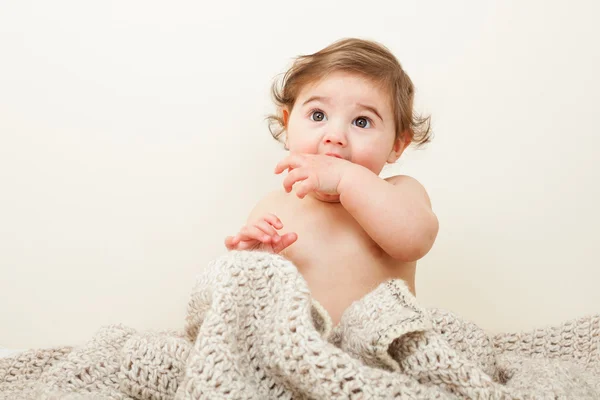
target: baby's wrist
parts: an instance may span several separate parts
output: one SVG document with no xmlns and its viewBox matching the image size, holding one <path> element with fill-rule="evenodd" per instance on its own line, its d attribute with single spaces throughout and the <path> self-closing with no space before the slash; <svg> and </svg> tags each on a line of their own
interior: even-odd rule
<svg viewBox="0 0 600 400">
<path fill-rule="evenodd" d="M 359 185 L 365 178 L 366 173 L 370 172 L 365 168 L 357 164 L 351 163 L 344 172 L 341 177 L 338 186 L 337 190 L 339 195 L 341 196 L 351 190 L 355 185 Z"/>
</svg>

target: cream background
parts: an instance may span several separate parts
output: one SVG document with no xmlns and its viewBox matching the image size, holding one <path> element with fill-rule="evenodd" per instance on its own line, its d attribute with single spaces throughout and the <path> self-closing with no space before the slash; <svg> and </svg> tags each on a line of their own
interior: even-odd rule
<svg viewBox="0 0 600 400">
<path fill-rule="evenodd" d="M 236 231 L 259 196 L 280 184 L 281 179 L 270 171 L 284 153 L 270 137 L 262 117 L 271 111 L 269 83 L 298 54 L 313 52 L 342 37 L 355 36 L 379 40 L 392 49 L 416 83 L 418 109 L 432 114 L 437 137 L 425 150 L 411 151 L 385 173 L 406 173 L 419 179 L 429 190 L 441 227 L 436 246 L 419 264 L 417 282 L 418 297 L 426 304 L 450 308 L 491 330 L 526 329 L 600 311 L 598 245 L 600 172 L 596 162 L 600 138 L 597 122 L 600 95 L 598 2 L 491 1 L 287 2 L 276 1 L 170 2 L 132 0 L 107 2 L 43 1 L 1 1 L 0 7 L 0 346 L 19 348 L 82 343 L 103 324 L 122 323 L 140 329 L 181 329 L 193 276 L 214 257 L 224 254 L 223 237 Z"/>
</svg>

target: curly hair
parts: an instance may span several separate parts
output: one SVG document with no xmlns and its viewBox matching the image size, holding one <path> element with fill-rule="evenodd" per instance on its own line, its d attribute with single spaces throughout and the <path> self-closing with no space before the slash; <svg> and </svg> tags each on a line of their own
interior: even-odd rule
<svg viewBox="0 0 600 400">
<path fill-rule="evenodd" d="M 432 137 L 431 126 L 431 117 L 418 115 L 413 109 L 414 94 L 415 90 L 411 79 L 405 72 L 396 57 L 384 46 L 374 41 L 352 38 L 340 40 L 313 54 L 298 56 L 289 70 L 285 73 L 281 79 L 276 79 L 271 88 L 273 99 L 278 109 L 278 113 L 267 117 L 270 132 L 275 139 L 279 141 L 286 128 L 282 113 L 283 108 L 292 109 L 300 92 L 305 85 L 318 81 L 331 73 L 340 71 L 354 73 L 363 76 L 384 88 L 390 94 L 395 121 L 396 138 L 406 139 L 404 135 L 408 135 L 412 143 L 420 146 L 430 141 Z"/>
</svg>

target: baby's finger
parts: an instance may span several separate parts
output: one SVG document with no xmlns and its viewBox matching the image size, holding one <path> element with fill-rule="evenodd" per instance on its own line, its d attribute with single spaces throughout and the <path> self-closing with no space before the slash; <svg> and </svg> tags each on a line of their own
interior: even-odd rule
<svg viewBox="0 0 600 400">
<path fill-rule="evenodd" d="M 288 174 L 283 181 L 283 185 L 287 193 L 291 192 L 293 185 L 297 182 L 305 180 L 309 177 L 309 171 L 304 168 L 299 169 L 295 169 Z"/>
<path fill-rule="evenodd" d="M 278 174 L 282 172 L 287 169 L 295 169 L 301 167 L 303 162 L 303 158 L 297 154 L 290 154 L 278 163 L 275 168 L 274 173 Z"/>
<path fill-rule="evenodd" d="M 277 229 L 281 229 L 283 228 L 283 224 L 279 218 L 275 215 L 271 213 L 265 215 L 264 220 L 270 223 L 273 227 Z"/>
<path fill-rule="evenodd" d="M 257 240 L 250 240 L 246 241 L 242 241 L 236 246 L 236 250 L 251 250 L 255 249 L 262 244 L 261 243 L 261 242 Z"/>
<path fill-rule="evenodd" d="M 264 220 L 261 220 L 256 223 L 255 222 L 255 226 L 259 228 L 261 231 L 270 236 L 278 236 L 277 232 L 273 226 L 268 222 Z"/>
<path fill-rule="evenodd" d="M 291 232 L 289 233 L 284 234 L 278 242 L 273 244 L 273 248 L 274 252 L 279 253 L 292 244 L 297 240 L 298 236 L 295 232 Z"/>
<path fill-rule="evenodd" d="M 225 245 L 228 250 L 231 250 L 235 248 L 236 246 L 240 241 L 239 235 L 235 235 L 237 236 L 227 236 L 225 239 Z"/>
<path fill-rule="evenodd" d="M 296 189 L 296 195 L 301 199 L 302 199 L 309 193 L 316 190 L 318 185 L 317 186 L 317 182 L 315 178 L 310 178 L 301 182 Z"/>
<path fill-rule="evenodd" d="M 242 228 L 239 233 L 241 240 L 245 241 L 246 240 L 257 240 L 264 243 L 270 242 L 271 236 L 267 234 L 255 226 L 250 225 L 250 226 L 247 225 Z"/>
</svg>

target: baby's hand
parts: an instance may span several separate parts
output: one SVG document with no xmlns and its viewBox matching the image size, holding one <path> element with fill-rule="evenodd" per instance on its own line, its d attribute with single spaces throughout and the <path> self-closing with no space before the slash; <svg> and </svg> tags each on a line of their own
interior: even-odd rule
<svg viewBox="0 0 600 400">
<path fill-rule="evenodd" d="M 287 170 L 289 172 L 282 183 L 287 193 L 291 192 L 294 184 L 298 183 L 296 190 L 296 196 L 302 199 L 310 192 L 318 192 L 328 195 L 339 195 L 338 187 L 343 176 L 347 173 L 350 168 L 356 168 L 356 166 L 347 160 L 325 155 L 309 154 L 291 153 L 278 163 L 275 169 L 275 173 L 279 174 Z"/>
<path fill-rule="evenodd" d="M 283 225 L 279 218 L 272 214 L 268 214 L 253 223 L 247 225 L 242 228 L 238 234 L 226 237 L 225 244 L 228 250 L 256 250 L 265 251 L 273 253 L 279 253 L 292 244 L 297 240 L 297 233 L 287 233 L 280 237 L 276 230 L 282 229 Z"/>
</svg>

